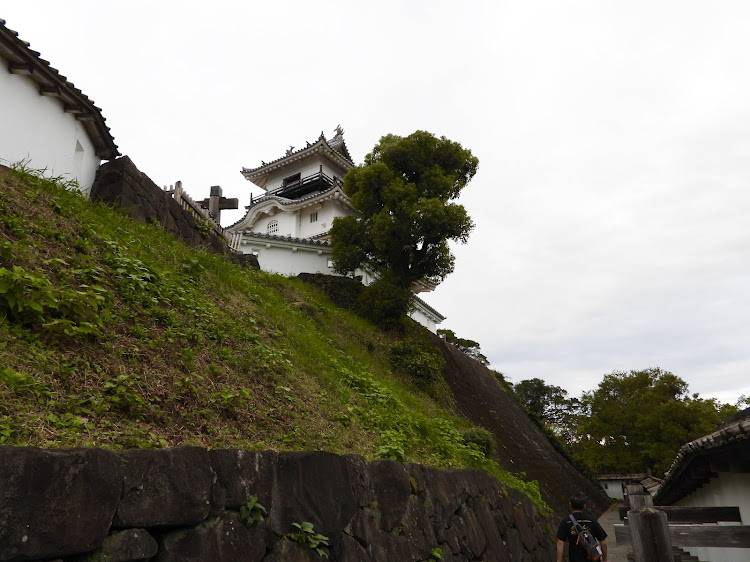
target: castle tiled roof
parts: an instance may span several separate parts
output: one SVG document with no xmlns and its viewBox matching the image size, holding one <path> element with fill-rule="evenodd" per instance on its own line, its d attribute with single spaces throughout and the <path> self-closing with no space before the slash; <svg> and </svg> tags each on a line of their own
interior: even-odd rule
<svg viewBox="0 0 750 562">
<path fill-rule="evenodd" d="M 303 244 L 308 244 L 312 245 L 329 247 L 331 246 L 330 242 L 323 240 L 318 240 L 314 238 L 301 238 L 290 236 L 278 235 L 249 231 L 244 231 L 244 235 L 264 239 L 269 239 L 281 241 L 285 241 Z"/>
<path fill-rule="evenodd" d="M 443 321 L 447 318 L 441 314 L 435 309 L 426 303 L 425 301 L 414 295 L 413 299 L 417 302 L 425 309 L 436 316 L 441 323 Z"/>
<path fill-rule="evenodd" d="M 655 500 L 664 505 L 669 505 L 692 492 L 715 475 L 717 466 L 727 465 L 727 470 L 732 470 L 732 460 L 737 466 L 742 458 L 746 464 L 750 462 L 750 420 L 746 411 L 744 415 L 724 425 L 721 429 L 683 445 L 680 449 L 655 496 Z"/>
<path fill-rule="evenodd" d="M 282 196 L 270 194 L 262 196 L 253 200 L 251 205 L 246 206 L 247 212 L 243 217 L 231 225 L 224 228 L 231 231 L 235 227 L 243 222 L 251 212 L 253 208 L 262 203 L 269 201 L 274 201 L 283 206 L 287 206 L 304 207 L 306 203 L 314 200 L 322 196 L 328 195 L 337 190 L 341 190 L 341 183 L 336 183 L 328 189 L 311 193 L 297 199 L 290 199 Z"/>
<path fill-rule="evenodd" d="M 257 180 L 267 174 L 292 162 L 313 154 L 317 152 L 322 152 L 326 154 L 340 165 L 346 169 L 353 167 L 354 163 L 343 138 L 343 132 L 336 134 L 329 142 L 326 138 L 322 131 L 320 137 L 312 144 L 308 142 L 306 147 L 296 150 L 290 150 L 285 155 L 270 162 L 262 162 L 261 165 L 254 168 L 242 168 L 241 172 L 245 178 L 257 184 Z"/>
<path fill-rule="evenodd" d="M 0 56 L 7 61 L 8 69 L 11 73 L 24 75 L 38 84 L 40 95 L 59 98 L 65 112 L 74 115 L 84 126 L 96 150 L 96 155 L 108 161 L 115 158 L 120 154 L 100 109 L 85 95 L 47 61 L 41 58 L 40 53 L 31 49 L 29 43 L 20 39 L 18 33 L 6 27 L 6 21 L 0 18 Z"/>
</svg>

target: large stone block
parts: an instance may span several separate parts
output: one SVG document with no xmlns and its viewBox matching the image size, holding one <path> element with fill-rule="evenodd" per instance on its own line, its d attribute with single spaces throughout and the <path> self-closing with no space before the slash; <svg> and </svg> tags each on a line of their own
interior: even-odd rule
<svg viewBox="0 0 750 562">
<path fill-rule="evenodd" d="M 271 507 L 275 467 L 279 454 L 273 451 L 264 451 L 260 452 L 239 450 L 228 450 L 214 450 L 209 452 L 211 465 L 217 477 L 217 481 L 225 493 L 225 506 L 230 509 L 238 509 L 247 502 L 251 494 L 257 496 L 258 502 L 267 509 Z"/>
<path fill-rule="evenodd" d="M 211 467 L 208 452 L 204 449 L 196 447 L 180 447 L 171 449 L 153 450 L 129 450 L 119 454 L 123 472 L 122 495 L 113 523 L 115 528 L 183 526 L 198 524 L 209 516 L 216 477 Z"/>
<path fill-rule="evenodd" d="M 403 464 L 393 461 L 375 461 L 370 464 L 370 472 L 375 495 L 377 499 L 377 508 L 380 514 L 380 530 L 387 532 L 391 532 L 403 523 L 411 490 L 410 478 Z"/>
<path fill-rule="evenodd" d="M 161 537 L 159 552 L 155 560 L 159 562 L 205 562 L 209 561 L 234 562 L 260 562 L 271 549 L 276 539 L 272 531 L 263 523 L 248 527 L 240 521 L 236 512 L 226 511 L 215 517 L 210 518 L 196 527 L 173 531 Z"/>
<path fill-rule="evenodd" d="M 106 537 L 101 547 L 95 551 L 84 556 L 75 559 L 75 562 L 132 562 L 150 559 L 157 554 L 158 546 L 157 541 L 146 531 L 142 529 L 128 529 L 119 532 L 115 532 Z"/>
<path fill-rule="evenodd" d="M 263 562 L 319 562 L 322 558 L 316 551 L 304 545 L 287 540 L 278 540 L 272 551 L 267 557 L 263 559 Z M 332 561 L 338 560 L 335 558 L 331 558 Z"/>
<path fill-rule="evenodd" d="M 340 532 L 349 524 L 357 511 L 359 502 L 355 496 L 349 470 L 349 461 L 345 457 L 323 452 L 303 452 L 282 454 L 278 460 L 274 482 L 272 503 L 270 513 L 273 529 L 282 534 L 289 532 L 292 523 L 307 521 L 313 523 L 316 531 L 325 535 L 331 536 Z"/>
<path fill-rule="evenodd" d="M 113 453 L 97 449 L 45 450 L 29 448 L 1 447 L 0 452 L 0 560 L 32 560 L 73 555 L 90 551 L 101 545 L 107 534 L 119 501 L 122 473 L 119 461 Z"/>
</svg>

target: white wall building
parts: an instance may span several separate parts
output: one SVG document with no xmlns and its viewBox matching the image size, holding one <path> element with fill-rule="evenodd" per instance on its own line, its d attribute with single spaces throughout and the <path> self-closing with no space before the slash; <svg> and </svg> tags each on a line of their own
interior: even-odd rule
<svg viewBox="0 0 750 562">
<path fill-rule="evenodd" d="M 626 486 L 632 484 L 642 484 L 649 494 L 653 494 L 662 482 L 653 476 L 649 473 L 622 474 L 605 474 L 597 476 L 597 479 L 607 495 L 611 498 L 620 500 L 624 500 L 626 496 Z"/>
<path fill-rule="evenodd" d="M 750 408 L 737 416 L 718 431 L 688 443 L 681 448 L 664 481 L 654 496 L 654 504 L 698 507 L 738 507 L 742 525 L 750 524 Z M 745 562 L 750 559 L 750 548 L 682 547 L 701 560 L 713 562 Z M 737 525 L 737 521 L 717 524 Z"/>
<path fill-rule="evenodd" d="M 4 20 L 0 20 L 0 131 L 0 164 L 7 166 L 23 162 L 27 168 L 44 171 L 45 176 L 77 181 L 82 191 L 88 194 L 101 161 L 116 158 L 119 153 L 99 108 L 87 97 L 47 62 L 13 31 L 7 28 Z"/>
<path fill-rule="evenodd" d="M 246 215 L 239 221 L 224 230 L 230 235 L 232 248 L 247 254 L 251 253 L 257 256 L 262 270 L 287 275 L 296 275 L 300 273 L 314 273 L 333 274 L 329 233 L 334 218 L 357 214 L 342 189 L 342 177 L 354 165 L 343 138 L 343 130 L 338 126 L 335 135 L 329 142 L 322 133 L 316 142 L 296 151 L 291 146 L 285 156 L 252 169 L 243 168 L 242 173 L 245 178 L 266 191 L 265 195 L 251 199 Z M 410 315 L 415 320 L 434 332 L 445 318 L 419 298 L 414 301 L 415 308 Z M 362 277 L 362 282 L 367 285 L 375 279 L 370 271 L 358 270 L 354 274 Z M 435 287 L 422 284 L 418 290 L 431 290 Z"/>
</svg>

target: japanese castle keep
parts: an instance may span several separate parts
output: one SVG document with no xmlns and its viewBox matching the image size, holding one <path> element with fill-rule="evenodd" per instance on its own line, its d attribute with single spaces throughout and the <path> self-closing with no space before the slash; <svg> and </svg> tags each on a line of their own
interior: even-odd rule
<svg viewBox="0 0 750 562">
<path fill-rule="evenodd" d="M 323 134 L 315 141 L 298 150 L 291 146 L 283 156 L 269 163 L 263 162 L 258 167 L 241 169 L 243 176 L 266 192 L 263 196 L 251 199 L 244 217 L 224 230 L 230 237 L 232 249 L 256 256 L 263 270 L 286 275 L 296 275 L 300 273 L 316 273 L 333 274 L 329 232 L 334 218 L 357 214 L 343 191 L 342 177 L 354 164 L 343 137 L 343 130 L 337 126 L 334 136 L 328 141 Z M 415 298 L 415 310 L 411 312 L 411 317 L 435 333 L 437 325 L 446 318 L 419 298 Z M 368 284 L 374 280 L 373 273 L 359 269 L 356 274 L 362 276 L 363 283 Z M 423 283 L 416 292 L 435 289 Z"/>
</svg>

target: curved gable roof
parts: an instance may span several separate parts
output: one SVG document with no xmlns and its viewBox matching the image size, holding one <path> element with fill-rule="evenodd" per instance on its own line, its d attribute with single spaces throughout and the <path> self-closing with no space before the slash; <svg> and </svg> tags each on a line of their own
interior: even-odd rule
<svg viewBox="0 0 750 562">
<path fill-rule="evenodd" d="M 237 231 L 249 228 L 258 219 L 259 215 L 273 207 L 283 208 L 291 212 L 328 200 L 334 199 L 351 208 L 351 204 L 339 185 L 335 185 L 325 191 L 312 193 L 299 199 L 289 199 L 275 195 L 265 195 L 255 200 L 252 205 L 247 207 L 248 210 L 245 216 L 230 226 L 225 227 L 225 230 Z"/>
<path fill-rule="evenodd" d="M 57 97 L 60 101 L 64 112 L 74 115 L 77 120 L 81 121 L 95 148 L 96 155 L 105 160 L 114 159 L 120 154 L 100 109 L 85 95 L 46 61 L 40 57 L 40 53 L 31 49 L 29 43 L 20 39 L 18 33 L 6 27 L 6 21 L 0 18 L 0 57 L 7 59 L 9 73 L 25 75 L 39 85 L 39 93 L 43 96 Z"/>
<path fill-rule="evenodd" d="M 682 446 L 665 477 L 663 482 L 655 494 L 654 499 L 663 505 L 670 505 L 693 492 L 716 474 L 715 466 L 725 465 L 726 470 L 735 471 L 750 472 L 750 420 L 745 412 L 726 424 L 720 429 L 708 435 L 701 437 Z"/>
<path fill-rule="evenodd" d="M 329 142 L 321 131 L 320 137 L 312 144 L 308 143 L 306 147 L 290 152 L 284 156 L 269 163 L 263 162 L 261 166 L 254 168 L 242 168 L 241 173 L 247 179 L 260 187 L 265 188 L 267 178 L 269 174 L 294 162 L 317 153 L 322 154 L 346 170 L 355 167 L 342 135 L 337 133 Z"/>
</svg>

